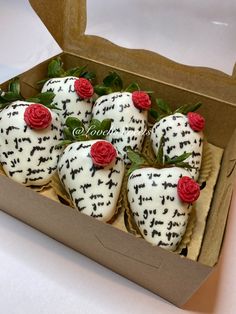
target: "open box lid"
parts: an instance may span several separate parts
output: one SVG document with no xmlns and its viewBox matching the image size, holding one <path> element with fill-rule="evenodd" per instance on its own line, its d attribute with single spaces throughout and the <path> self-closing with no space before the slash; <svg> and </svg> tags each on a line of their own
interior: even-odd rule
<svg viewBox="0 0 236 314">
<path fill-rule="evenodd" d="M 92 34 L 92 29 L 99 29 L 96 21 L 91 24 L 91 22 L 86 23 L 87 13 L 88 8 L 88 18 L 95 16 L 94 13 L 97 9 L 96 19 L 102 14 L 103 25 L 111 21 L 112 18 L 106 18 L 110 13 L 111 8 L 105 0 L 100 1 L 92 0 L 67 0 L 62 1 L 30 0 L 32 6 L 48 29 L 64 51 L 105 64 L 156 80 L 197 92 L 207 96 L 232 103 L 236 103 L 236 66 L 232 72 L 232 76 L 216 69 L 204 67 L 189 66 L 174 62 L 154 52 L 143 50 L 131 49 L 120 47 L 104 38 L 92 35 L 86 35 L 88 32 Z M 233 0 L 219 6 L 220 11 L 227 20 L 222 20 L 217 14 L 214 19 L 211 14 L 208 21 L 215 22 L 227 23 L 228 16 L 234 16 L 234 12 L 236 8 Z M 193 7 L 193 11 L 188 11 L 195 13 L 195 20 L 203 14 L 206 20 L 209 12 L 209 8 L 204 1 L 198 2 L 200 7 L 194 5 L 192 0 Z M 129 0 L 132 7 L 129 6 L 128 1 L 125 2 L 125 9 L 121 6 L 124 1 L 110 1 L 117 9 L 113 16 L 123 9 L 132 12 L 138 12 L 136 7 L 134 11 L 134 0 Z M 146 6 L 150 5 L 155 6 L 154 12 L 165 8 L 166 1 L 158 1 L 150 0 L 145 2 Z M 221 25 L 221 27 L 229 29 L 230 35 L 236 25 L 228 21 L 228 26 Z M 219 46 L 225 46 L 224 39 L 219 36 L 220 41 Z M 145 29 L 149 17 L 142 21 Z M 146 9 L 141 5 L 143 16 L 145 16 Z M 174 5 L 174 0 L 168 0 L 169 4 Z M 125 23 L 124 17 L 120 17 L 120 20 Z M 219 28 L 220 27 L 217 23 L 212 25 Z M 228 59 L 222 53 L 222 59 Z M 192 5 L 188 2 L 187 9 Z M 203 8 L 208 9 L 204 14 Z M 216 7 L 215 2 L 211 6 Z M 105 26 L 104 34 L 107 32 Z M 100 31 L 99 35 L 104 35 Z M 229 46 L 232 50 L 231 42 Z M 233 67 L 232 57 L 231 62 Z M 228 38 L 229 41 L 231 34 Z"/>
<path fill-rule="evenodd" d="M 236 43 L 233 39 L 236 29 L 236 23 L 233 18 L 236 7 L 233 1 L 221 2 L 217 0 L 219 5 L 211 7 L 203 1 L 197 3 L 183 0 L 180 6 L 175 0 L 161 1 L 148 0 L 144 3 L 140 0 L 119 1 L 71 0 L 63 1 L 11 0 L 6 3 L 2 0 L 0 16 L 2 25 L 7 25 L 7 27 L 1 27 L 0 32 L 3 47 L 8 47 L 0 51 L 1 65 L 0 83 L 27 70 L 37 64 L 60 53 L 62 47 L 64 51 L 103 63 L 141 75 L 191 90 L 209 96 L 231 102 L 236 102 L 236 66 L 233 71 L 234 60 L 236 62 Z M 31 7 L 30 3 L 43 22 L 41 22 Z M 10 16 L 14 21 L 13 26 L 9 25 Z M 140 50 L 136 48 L 148 49 L 154 51 Z M 127 47 L 123 48 L 115 44 Z M 48 28 L 49 33 L 43 24 Z M 199 28 L 198 32 L 194 31 Z"/>
</svg>

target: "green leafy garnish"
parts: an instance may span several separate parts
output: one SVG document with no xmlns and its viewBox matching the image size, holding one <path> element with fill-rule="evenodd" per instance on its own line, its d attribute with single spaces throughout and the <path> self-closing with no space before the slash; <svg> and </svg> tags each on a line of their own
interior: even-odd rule
<svg viewBox="0 0 236 314">
<path fill-rule="evenodd" d="M 63 62 L 62 62 L 60 57 L 58 57 L 50 62 L 48 66 L 48 76 L 49 78 L 60 77 L 64 76 L 65 72 L 63 68 Z"/>
<path fill-rule="evenodd" d="M 158 120 L 159 115 L 158 111 L 153 108 L 152 107 L 149 111 L 149 112 L 151 116 L 152 117 L 156 120 Z"/>
<path fill-rule="evenodd" d="M 104 83 L 100 85 L 96 85 L 94 88 L 95 93 L 100 96 L 109 94 L 113 92 L 115 92 L 122 91 L 123 85 L 123 83 L 121 77 L 115 72 L 110 72 L 109 75 L 104 78 L 103 82 Z"/>
<path fill-rule="evenodd" d="M 101 121 L 100 121 L 96 119 L 92 119 L 89 126 L 88 125 L 88 129 L 85 129 L 84 125 L 78 118 L 74 117 L 68 117 L 65 122 L 66 126 L 63 131 L 64 137 L 64 141 L 62 141 L 59 145 L 59 147 L 70 144 L 71 143 L 79 141 L 85 141 L 95 139 L 104 139 L 107 135 L 110 129 L 111 125 L 111 119 L 105 119 Z"/>
<path fill-rule="evenodd" d="M 65 146 L 69 145 L 73 143 L 73 141 L 68 140 L 64 140 L 62 141 L 54 147 L 59 148 L 61 148 Z"/>
<path fill-rule="evenodd" d="M 134 82 L 130 84 L 125 90 L 126 92 L 130 92 L 131 93 L 135 91 L 139 91 L 140 89 L 139 85 L 136 83 Z"/>
<path fill-rule="evenodd" d="M 65 122 L 66 126 L 68 127 L 71 132 L 75 129 L 78 128 L 83 128 L 85 130 L 83 123 L 78 118 L 74 117 L 68 117 Z"/>
<path fill-rule="evenodd" d="M 151 167 L 159 169 L 173 167 L 179 167 L 188 169 L 192 169 L 195 167 L 193 167 L 188 163 L 184 161 L 188 158 L 188 157 L 192 155 L 192 153 L 184 153 L 180 156 L 175 157 L 171 158 L 168 156 L 164 155 L 164 150 L 165 140 L 164 136 L 162 136 L 160 141 L 156 159 L 155 160 L 151 160 L 140 152 L 134 151 L 129 147 L 127 147 L 127 155 L 130 161 L 131 161 L 131 165 L 126 175 L 130 175 L 134 170 L 146 167 Z"/>
<path fill-rule="evenodd" d="M 128 158 L 130 159 L 131 163 L 135 164 L 139 164 L 140 165 L 146 162 L 146 159 L 142 156 L 141 155 L 141 154 L 136 152 L 132 150 L 130 149 L 132 148 L 128 148 L 127 153 Z"/>
<path fill-rule="evenodd" d="M 100 85 L 96 85 L 94 88 L 94 92 L 99 96 L 107 95 L 113 92 L 111 88 L 109 87 L 104 86 Z"/>
<path fill-rule="evenodd" d="M 69 76 L 82 77 L 87 79 L 91 81 L 95 79 L 96 76 L 94 72 L 90 72 L 86 70 L 87 66 L 88 65 L 84 65 L 80 67 L 76 67 L 66 70 L 64 69 L 64 65 L 60 57 L 59 57 L 55 59 L 54 59 L 49 63 L 48 68 L 47 78 L 40 80 L 37 84 L 41 85 L 43 84 L 51 78 L 57 78 Z"/>
<path fill-rule="evenodd" d="M 9 84 L 8 88 L 8 92 L 10 92 L 16 95 L 20 95 L 20 85 L 19 78 L 17 77 L 13 79 L 12 79 Z"/>
<path fill-rule="evenodd" d="M 162 99 L 156 99 L 156 103 L 158 108 L 162 113 L 167 114 L 168 114 L 168 115 L 172 113 L 171 109 L 167 103 Z"/>
<path fill-rule="evenodd" d="M 46 107 L 50 109 L 62 110 L 59 108 L 54 104 L 53 105 L 53 100 L 55 96 L 56 95 L 52 92 L 43 92 L 45 93 L 40 93 L 33 97 L 25 99 L 27 100 L 25 101 L 31 102 L 43 104 Z"/>
<path fill-rule="evenodd" d="M 12 102 L 19 100 L 23 100 L 23 98 L 20 92 L 20 84 L 19 79 L 18 77 L 11 80 L 8 86 L 8 90 L 5 92 L 0 89 L 0 109 L 2 109 L 4 108 Z"/>
<path fill-rule="evenodd" d="M 189 105 L 190 104 L 184 105 L 175 110 L 174 113 L 181 113 L 185 115 L 186 115 L 190 112 L 194 112 L 198 110 L 201 107 L 202 103 L 195 103 L 197 104 Z"/>
<path fill-rule="evenodd" d="M 156 102 L 153 103 L 153 107 L 149 110 L 150 114 L 157 122 L 164 118 L 168 116 L 176 113 L 180 113 L 184 115 L 186 115 L 190 112 L 194 112 L 199 109 L 202 104 L 201 103 L 197 103 L 192 105 L 190 104 L 184 105 L 180 107 L 173 111 L 167 103 L 161 99 L 156 99 Z"/>
<path fill-rule="evenodd" d="M 89 136 L 94 139 L 103 138 L 105 138 L 106 137 L 108 132 L 110 129 L 112 120 L 110 119 L 105 119 L 101 121 L 100 121 L 96 119 L 92 119 L 89 126 L 88 131 Z"/>
<path fill-rule="evenodd" d="M 123 86 L 123 83 L 121 77 L 115 72 L 110 72 L 110 74 L 106 77 L 104 78 L 103 82 L 104 86 L 112 87 L 113 91 L 118 91 L 122 90 Z"/>
<path fill-rule="evenodd" d="M 165 163 L 170 164 L 175 164 L 183 162 L 185 160 L 193 154 L 191 153 L 183 153 L 183 154 L 177 157 L 171 158 L 167 157 L 165 161 Z"/>
<path fill-rule="evenodd" d="M 129 169 L 128 170 L 127 175 L 130 175 L 133 171 L 145 166 L 148 166 L 148 161 L 146 159 L 140 152 L 134 151 L 129 147 L 127 147 L 127 155 L 131 162 L 131 165 Z"/>
</svg>

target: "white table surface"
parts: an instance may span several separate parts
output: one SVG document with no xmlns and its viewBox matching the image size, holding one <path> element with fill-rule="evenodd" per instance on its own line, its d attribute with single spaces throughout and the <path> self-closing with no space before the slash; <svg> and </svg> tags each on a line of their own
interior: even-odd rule
<svg viewBox="0 0 236 314">
<path fill-rule="evenodd" d="M 205 313 L 234 314 L 236 310 L 236 300 L 235 296 L 236 286 L 236 240 L 236 188 L 235 190 L 229 217 L 227 230 L 220 262 L 212 275 L 185 306 L 185 311 L 177 308 L 164 300 L 122 277 L 114 273 L 85 257 L 0 211 L 0 314 L 39 314 L 108 313 L 137 313 L 162 313 L 166 314 L 185 313 Z"/>
</svg>

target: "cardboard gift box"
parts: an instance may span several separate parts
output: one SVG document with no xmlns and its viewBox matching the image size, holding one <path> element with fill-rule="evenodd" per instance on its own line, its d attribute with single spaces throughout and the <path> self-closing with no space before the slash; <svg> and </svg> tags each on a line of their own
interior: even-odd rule
<svg viewBox="0 0 236 314">
<path fill-rule="evenodd" d="M 203 102 L 201 112 L 207 120 L 206 136 L 209 142 L 224 149 L 220 171 L 214 193 L 199 257 L 197 261 L 191 260 L 151 245 L 145 241 L 78 212 L 74 209 L 44 197 L 29 189 L 16 183 L 4 176 L 0 176 L 0 208 L 5 212 L 32 226 L 53 238 L 78 251 L 110 269 L 120 274 L 179 306 L 183 305 L 206 279 L 215 267 L 219 258 L 236 172 L 236 100 L 235 75 L 231 77 L 213 69 L 191 67 L 178 64 L 152 52 L 141 50 L 131 50 L 119 47 L 102 38 L 84 35 L 86 24 L 86 0 L 55 1 L 31 0 L 31 4 L 41 19 L 63 50 L 61 57 L 67 68 L 74 66 L 87 64 L 90 71 L 95 71 L 99 82 L 111 70 L 117 71 L 124 79 L 124 83 L 135 81 L 139 83 L 143 89 L 158 91 L 158 96 L 175 105 L 186 103 Z M 35 95 L 37 86 L 36 82 L 45 77 L 48 60 L 34 67 L 20 76 L 23 95 L 28 96 Z"/>
</svg>

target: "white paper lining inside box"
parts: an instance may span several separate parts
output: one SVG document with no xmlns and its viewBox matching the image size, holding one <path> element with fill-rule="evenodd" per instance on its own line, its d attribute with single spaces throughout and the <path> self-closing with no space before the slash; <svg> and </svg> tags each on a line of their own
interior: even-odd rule
<svg viewBox="0 0 236 314">
<path fill-rule="evenodd" d="M 0 80 L 0 84 L 7 80 L 28 70 L 34 66 L 62 52 L 61 48 L 58 45 L 39 18 L 27 0 L 8 0 L 10 1 L 0 0 Z"/>
<path fill-rule="evenodd" d="M 228 0 L 224 1 L 216 0 L 200 1 L 190 0 L 183 0 L 179 1 L 175 0 L 124 0 L 114 1 L 102 0 L 98 1 L 94 0 L 87 0 L 87 22 L 86 35 L 96 35 L 107 39 L 116 44 L 127 48 L 151 50 L 179 63 L 195 66 L 202 66 L 217 69 L 231 75 L 236 61 L 236 43 L 235 39 L 236 27 L 236 2 Z"/>
</svg>

